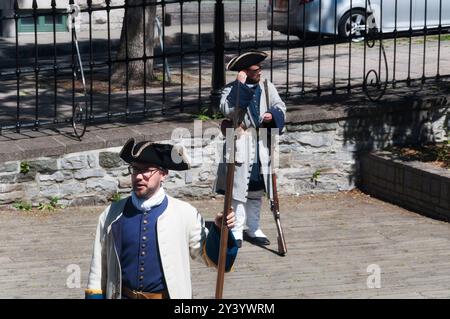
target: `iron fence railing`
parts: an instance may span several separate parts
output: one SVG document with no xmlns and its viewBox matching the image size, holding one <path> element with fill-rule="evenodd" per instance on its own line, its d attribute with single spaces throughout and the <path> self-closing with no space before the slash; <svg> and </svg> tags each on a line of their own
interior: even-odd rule
<svg viewBox="0 0 450 319">
<path fill-rule="evenodd" d="M 364 91 L 370 100 L 378 101 L 388 87 L 394 87 L 402 81 L 407 85 L 445 78 L 450 74 L 449 48 L 450 6 L 449 1 L 435 0 L 246 0 L 134 0 L 122 1 L 106 0 L 100 4 L 90 0 L 79 2 L 68 0 L 66 9 L 61 10 L 61 1 L 52 1 L 49 8 L 38 7 L 39 1 L 33 0 L 31 8 L 21 8 L 20 1 L 14 0 L 12 8 L 3 10 L 0 22 L 4 30 L 9 24 L 13 37 L 0 39 L 1 56 L 0 65 L 0 132 L 14 128 L 18 133 L 25 128 L 39 129 L 45 127 L 72 125 L 77 136 L 83 136 L 87 124 L 116 119 L 140 119 L 183 112 L 213 112 L 225 83 L 234 79 L 235 75 L 225 71 L 225 62 L 234 55 L 250 49 L 264 50 L 269 53 L 265 75 L 274 83 L 288 103 L 293 98 L 326 94 L 351 93 Z M 66 31 L 62 33 L 58 22 L 68 20 Z M 138 49 L 129 37 L 136 37 L 142 42 Z M 125 66 L 125 71 L 120 78 L 117 74 L 120 65 Z M 42 21 L 51 32 L 40 32 Z M 149 42 L 154 42 L 154 52 L 146 49 Z M 22 33 L 21 26 L 28 24 L 28 33 Z M 104 18 L 102 25 L 96 22 L 99 16 Z M 125 42 L 125 54 L 118 54 Z M 136 64 L 142 64 L 141 68 L 133 71 Z M 122 31 L 117 21 L 124 21 Z M 137 35 L 129 32 L 140 29 Z"/>
</svg>

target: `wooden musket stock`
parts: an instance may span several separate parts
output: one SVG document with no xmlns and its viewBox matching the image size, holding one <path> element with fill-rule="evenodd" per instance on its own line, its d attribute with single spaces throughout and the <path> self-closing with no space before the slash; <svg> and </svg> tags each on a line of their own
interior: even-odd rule
<svg viewBox="0 0 450 319">
<path fill-rule="evenodd" d="M 277 187 L 276 175 L 273 171 L 272 174 L 272 182 L 273 198 L 270 203 L 271 209 L 272 212 L 275 220 L 277 231 L 277 235 L 278 249 L 279 255 L 284 256 L 287 252 L 287 248 L 282 227 L 281 224 L 280 217 L 279 202 L 278 198 Z"/>
</svg>

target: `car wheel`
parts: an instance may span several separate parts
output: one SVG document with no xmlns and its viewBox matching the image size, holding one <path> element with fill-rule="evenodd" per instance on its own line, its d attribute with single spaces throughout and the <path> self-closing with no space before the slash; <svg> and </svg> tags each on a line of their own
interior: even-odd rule
<svg viewBox="0 0 450 319">
<path fill-rule="evenodd" d="M 365 27 L 366 16 L 364 10 L 357 9 L 353 9 L 343 15 L 339 22 L 338 27 L 338 32 L 340 37 L 347 38 L 351 35 L 354 37 L 361 37 Z M 351 13 L 351 18 L 349 17 Z M 362 25 L 362 30 L 361 28 Z"/>
</svg>

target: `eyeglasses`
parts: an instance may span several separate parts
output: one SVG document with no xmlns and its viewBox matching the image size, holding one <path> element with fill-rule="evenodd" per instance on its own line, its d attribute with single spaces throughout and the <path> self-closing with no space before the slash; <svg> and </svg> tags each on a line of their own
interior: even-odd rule
<svg viewBox="0 0 450 319">
<path fill-rule="evenodd" d="M 136 175 L 141 174 L 147 177 L 148 177 L 152 176 L 155 172 L 159 170 L 158 168 L 140 168 L 130 165 L 129 167 L 128 165 L 128 170 L 129 174 Z"/>
<path fill-rule="evenodd" d="M 247 69 L 248 72 L 254 73 L 258 73 L 262 71 L 262 67 L 258 67 L 257 69 Z"/>
</svg>

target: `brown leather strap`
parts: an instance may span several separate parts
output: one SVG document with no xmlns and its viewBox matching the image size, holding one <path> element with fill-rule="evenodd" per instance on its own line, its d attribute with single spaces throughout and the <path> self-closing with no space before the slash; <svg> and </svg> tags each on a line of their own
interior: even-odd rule
<svg viewBox="0 0 450 319">
<path fill-rule="evenodd" d="M 164 291 L 154 292 L 147 292 L 132 290 L 125 286 L 122 286 L 122 295 L 130 299 L 168 299 L 169 297 L 167 291 L 163 290 Z"/>
<path fill-rule="evenodd" d="M 266 78 L 264 81 L 264 86 L 266 101 L 266 109 L 269 110 L 270 108 L 269 102 L 270 102 L 269 96 L 268 81 Z"/>
</svg>

